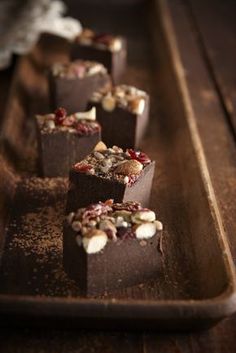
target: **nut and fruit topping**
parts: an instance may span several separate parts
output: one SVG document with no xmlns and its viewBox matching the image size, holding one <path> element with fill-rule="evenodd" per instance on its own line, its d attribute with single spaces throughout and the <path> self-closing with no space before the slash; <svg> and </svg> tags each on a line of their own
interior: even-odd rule
<svg viewBox="0 0 236 353">
<path fill-rule="evenodd" d="M 140 151 L 136 151 L 131 149 L 128 149 L 127 151 L 131 158 L 138 161 L 144 165 L 146 165 L 150 163 L 151 161 L 149 157 L 144 153 Z"/>
<path fill-rule="evenodd" d="M 77 38 L 76 41 L 81 44 L 87 46 L 93 46 L 100 49 L 109 50 L 112 52 L 117 52 L 121 50 L 122 48 L 122 39 L 118 36 L 114 36 L 110 34 L 103 33 L 99 34 L 95 34 L 95 32 L 89 29 L 84 29 Z"/>
<path fill-rule="evenodd" d="M 134 230 L 136 238 L 139 239 L 147 239 L 153 237 L 156 233 L 157 231 L 156 224 L 153 222 L 154 223 L 148 222 L 140 224 L 134 226 Z"/>
<path fill-rule="evenodd" d="M 124 109 L 126 109 L 135 114 L 140 115 L 142 114 L 145 108 L 147 97 L 147 93 L 132 86 L 124 85 L 125 84 L 121 85 L 115 86 L 108 90 L 101 90 L 94 92 L 94 93 L 91 99 L 92 102 L 100 102 L 102 106 L 105 111 L 111 112 L 117 107 Z"/>
<path fill-rule="evenodd" d="M 82 242 L 83 246 L 85 250 L 88 254 L 93 254 L 98 252 L 102 250 L 105 246 L 108 240 L 107 234 L 103 231 L 98 229 L 93 229 L 90 234 L 89 232 L 87 236 L 83 237 Z"/>
<path fill-rule="evenodd" d="M 140 151 L 128 150 L 127 149 L 125 153 L 120 147 L 114 146 L 111 148 L 107 148 L 101 141 L 95 148 L 94 152 L 89 155 L 81 162 L 74 165 L 73 169 L 77 171 L 95 175 L 107 179 L 112 179 L 127 185 L 130 186 L 134 184 L 141 174 L 146 166 L 151 163 L 150 159 L 147 155 Z"/>
<path fill-rule="evenodd" d="M 85 173 L 94 174 L 94 169 L 91 165 L 87 164 L 86 164 L 82 162 L 80 164 L 80 162 L 74 165 L 74 169 L 80 172 Z"/>
<path fill-rule="evenodd" d="M 142 114 L 144 110 L 145 106 L 145 99 L 141 98 L 137 98 L 135 99 L 134 99 L 129 102 L 129 106 L 131 111 L 134 112 L 139 115 L 140 114 Z"/>
<path fill-rule="evenodd" d="M 129 212 L 133 212 L 139 210 L 143 209 L 142 208 L 140 203 L 138 202 L 132 201 L 128 201 L 124 203 L 117 203 L 113 204 L 113 209 L 118 210 L 122 210 L 122 211 L 124 210 Z"/>
<path fill-rule="evenodd" d="M 119 174 L 126 175 L 134 175 L 139 174 L 142 170 L 143 169 L 143 165 L 139 162 L 137 160 L 131 159 L 132 160 L 128 160 L 123 163 L 119 164 L 115 169 L 115 172 Z"/>
<path fill-rule="evenodd" d="M 116 106 L 116 102 L 115 98 L 111 95 L 107 94 L 109 95 L 106 95 L 103 99 L 101 104 L 102 104 L 103 109 L 109 112 L 113 111 L 114 110 Z"/>
<path fill-rule="evenodd" d="M 91 45 L 93 41 L 93 39 L 95 35 L 95 34 L 92 30 L 85 28 L 84 28 L 80 34 L 80 35 L 75 39 L 79 42 L 84 45 Z"/>
<path fill-rule="evenodd" d="M 95 121 L 96 119 L 96 109 L 97 108 L 93 107 L 88 111 L 84 112 L 78 112 L 73 115 L 75 116 L 77 120 L 88 120 Z"/>
<path fill-rule="evenodd" d="M 92 135 L 102 129 L 96 120 L 96 108 L 92 107 L 89 111 L 83 112 L 78 112 L 68 116 L 66 110 L 63 108 L 58 108 L 54 114 L 40 115 L 36 116 L 39 126 L 42 132 L 50 132 L 67 131 L 71 133 L 75 133 L 78 135 L 84 136 Z"/>
<path fill-rule="evenodd" d="M 83 60 L 75 60 L 75 61 L 68 63 L 55 63 L 52 68 L 52 72 L 53 76 L 61 78 L 65 78 L 70 79 L 79 78 L 81 79 L 85 77 L 94 75 L 99 74 L 107 74 L 107 69 L 101 63 L 93 61 Z"/>
<path fill-rule="evenodd" d="M 91 205 L 86 208 L 82 208 L 75 212 L 71 212 L 67 217 L 67 221 L 68 223 L 76 234 L 76 241 L 79 246 L 83 246 L 85 251 L 89 254 L 93 254 L 99 252 L 104 248 L 108 241 L 116 241 L 131 238 L 142 240 L 151 238 L 163 229 L 162 223 L 156 219 L 156 216 L 154 212 L 148 209 L 142 207 L 140 203 L 131 201 L 123 203 L 113 203 L 113 200 L 108 200 L 105 202 L 101 202 Z"/>
<path fill-rule="evenodd" d="M 107 147 L 102 141 L 99 141 L 96 146 L 95 145 L 94 151 L 104 151 L 108 148 Z"/>
<path fill-rule="evenodd" d="M 56 110 L 54 114 L 55 114 L 55 124 L 58 125 L 62 125 L 62 124 L 66 117 L 67 113 L 65 109 L 63 108 L 60 108 L 56 109 Z"/>
<path fill-rule="evenodd" d="M 156 217 L 154 212 L 148 209 L 147 210 L 143 209 L 144 210 L 134 212 L 132 215 L 132 219 L 133 223 L 142 223 L 143 221 L 147 222 L 151 222 L 155 221 Z"/>
</svg>

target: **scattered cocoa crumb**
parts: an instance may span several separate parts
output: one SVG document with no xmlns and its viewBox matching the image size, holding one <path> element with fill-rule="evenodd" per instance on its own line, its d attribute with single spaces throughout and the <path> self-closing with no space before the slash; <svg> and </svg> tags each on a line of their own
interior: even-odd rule
<svg viewBox="0 0 236 353">
<path fill-rule="evenodd" d="M 20 207 L 10 222 L 8 229 L 8 235 L 9 241 L 7 245 L 8 259 L 11 263 L 10 267 L 14 272 L 14 267 L 21 266 L 22 274 L 21 278 L 15 278 L 12 272 L 6 281 L 16 281 L 19 288 L 19 293 L 56 296 L 78 296 L 78 288 L 75 282 L 71 280 L 63 270 L 62 259 L 63 254 L 62 233 L 62 229 L 65 212 L 65 204 L 67 188 L 67 180 L 62 178 L 47 179 L 33 178 L 22 180 L 18 188 L 18 193 L 16 197 Z"/>
</svg>

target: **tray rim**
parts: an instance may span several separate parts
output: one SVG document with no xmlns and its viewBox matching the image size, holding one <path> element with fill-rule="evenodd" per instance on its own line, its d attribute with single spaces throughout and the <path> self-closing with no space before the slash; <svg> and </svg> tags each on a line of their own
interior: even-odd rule
<svg viewBox="0 0 236 353">
<path fill-rule="evenodd" d="M 81 299 L 66 297 L 47 297 L 33 296 L 0 295 L 0 312 L 7 315 L 16 314 L 33 317 L 36 316 L 47 318 L 53 318 L 62 316 L 64 318 L 88 318 L 113 319 L 113 320 L 130 318 L 141 319 L 176 319 L 180 318 L 185 319 L 189 318 L 194 319 L 200 318 L 207 319 L 219 320 L 235 312 L 236 296 L 235 292 L 229 288 L 221 295 L 213 298 L 200 300 L 148 300 L 150 301 L 140 300 L 104 299 L 95 299 L 85 298 Z"/>
<path fill-rule="evenodd" d="M 203 316 L 206 319 L 210 318 L 219 319 L 229 315 L 236 311 L 236 277 L 234 269 L 234 265 L 215 194 L 210 177 L 206 160 L 202 144 L 192 106 L 184 74 L 184 70 L 181 59 L 177 41 L 174 31 L 170 13 L 167 4 L 168 0 L 154 0 L 155 10 L 155 14 L 160 22 L 161 27 L 164 34 L 176 78 L 176 82 L 180 93 L 182 102 L 185 112 L 185 116 L 196 157 L 203 185 L 211 212 L 214 219 L 216 233 L 223 259 L 226 274 L 228 281 L 226 288 L 219 295 L 208 298 L 198 299 L 151 300 L 131 299 L 127 300 L 121 299 L 99 299 L 67 297 L 56 297 L 33 295 L 0 294 L 0 312 L 5 314 L 16 313 L 27 315 L 52 316 L 56 313 L 60 316 L 58 309 L 65 309 L 61 314 L 67 317 L 91 317 L 99 315 L 104 319 L 109 318 L 116 319 L 129 317 L 130 314 L 135 316 L 135 318 L 145 318 L 152 319 L 165 317 L 165 318 L 191 317 L 192 319 Z M 9 99 L 12 93 L 12 86 L 9 91 Z M 74 312 L 65 310 L 72 307 Z M 50 310 L 43 311 L 50 306 Z M 2 128 L 5 121 L 3 118 Z M 15 74 L 12 81 L 14 83 Z"/>
<path fill-rule="evenodd" d="M 212 214 L 214 218 L 216 229 L 217 238 L 222 252 L 224 264 L 226 269 L 229 281 L 229 285 L 227 289 L 224 290 L 220 296 L 213 297 L 210 301 L 216 301 L 223 296 L 225 296 L 225 303 L 231 303 L 233 307 L 232 313 L 236 311 L 236 276 L 234 268 L 234 264 L 225 230 L 223 224 L 218 204 L 210 176 L 206 159 L 203 147 L 197 125 L 185 77 L 184 70 L 178 45 L 169 9 L 167 4 L 169 0 L 154 0 L 155 4 L 155 9 L 160 11 L 161 15 L 158 16 L 167 44 L 170 55 L 173 68 L 185 113 L 185 119 L 186 119 L 192 141 L 192 145 L 194 149 L 198 164 L 203 185 L 206 192 L 210 210 L 213 211 Z M 203 299 L 203 302 L 208 302 L 208 299 Z"/>
</svg>

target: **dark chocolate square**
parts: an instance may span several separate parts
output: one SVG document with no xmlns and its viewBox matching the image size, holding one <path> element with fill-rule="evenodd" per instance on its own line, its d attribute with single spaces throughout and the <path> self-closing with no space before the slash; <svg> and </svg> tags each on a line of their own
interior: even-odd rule
<svg viewBox="0 0 236 353">
<path fill-rule="evenodd" d="M 119 239 L 115 242 L 110 241 L 101 252 L 94 254 L 87 254 L 84 250 L 82 246 L 78 246 L 74 232 L 69 225 L 65 221 L 63 236 L 63 262 L 64 268 L 68 275 L 77 282 L 81 292 L 81 294 L 89 296 L 102 295 L 111 292 L 116 289 L 123 288 L 142 283 L 150 279 L 157 278 L 161 267 L 161 256 L 158 250 L 159 236 L 158 234 L 151 238 L 146 240 L 130 239 Z"/>
<path fill-rule="evenodd" d="M 127 43 L 125 39 L 121 37 L 122 45 L 122 49 L 116 52 L 113 52 L 108 49 L 102 49 L 95 47 L 91 45 L 84 45 L 77 42 L 74 42 L 72 46 L 71 55 L 72 60 L 78 59 L 91 60 L 99 62 L 103 64 L 111 75 L 114 84 L 121 83 L 126 68 L 127 56 Z"/>
<path fill-rule="evenodd" d="M 84 158 L 93 151 L 94 148 L 101 139 L 101 128 L 96 119 L 95 107 L 89 111 L 81 113 L 78 112 L 69 116 L 64 108 L 59 108 L 54 113 L 43 115 L 37 115 L 35 118 L 38 141 L 38 150 L 40 171 L 43 176 L 48 177 L 56 177 L 58 176 L 67 177 L 70 169 L 73 164 Z"/>
<path fill-rule="evenodd" d="M 149 279 L 157 277 L 161 259 L 158 245 L 163 227 L 161 222 L 156 219 L 155 211 L 145 208 L 139 203 L 135 201 L 131 201 L 124 203 L 114 203 L 111 199 L 106 201 L 88 205 L 86 208 L 81 208 L 68 214 L 64 223 L 63 234 L 63 262 L 65 270 L 71 278 L 77 282 L 82 294 L 89 295 L 101 295 L 119 288 L 129 287 L 146 281 Z"/>
<path fill-rule="evenodd" d="M 113 179 L 106 179 L 95 175 L 91 175 L 71 169 L 69 178 L 70 180 L 70 184 L 67 201 L 67 211 L 73 211 L 77 209 L 99 201 L 104 201 L 108 199 L 114 199 L 114 202 L 123 202 L 133 200 L 140 202 L 144 207 L 148 207 L 155 167 L 155 162 L 153 161 L 144 168 L 141 174 L 135 182 L 130 186 Z"/>
<path fill-rule="evenodd" d="M 64 107 L 70 115 L 78 111 L 83 111 L 85 110 L 92 95 L 94 91 L 103 88 L 110 86 L 110 78 L 108 74 L 96 74 L 91 76 L 87 76 L 83 78 L 75 78 L 57 77 L 49 73 L 49 89 L 51 105 L 52 111 L 58 107 Z"/>
<path fill-rule="evenodd" d="M 148 94 L 145 100 L 146 101 L 144 110 L 141 114 L 137 114 L 130 111 L 121 107 L 117 107 L 111 112 L 104 110 L 100 102 L 96 103 L 90 102 L 88 108 L 95 106 L 97 114 L 97 119 L 102 127 L 102 139 L 106 145 L 110 146 L 115 145 L 122 147 L 124 149 L 129 148 L 133 148 L 137 149 L 141 144 L 146 131 L 149 119 L 149 98 Z"/>
<path fill-rule="evenodd" d="M 81 160 L 90 153 L 101 139 L 100 132 L 97 132 L 92 135 L 86 136 L 80 136 L 75 133 L 70 133 L 66 131 L 60 131 L 51 133 L 49 132 L 43 133 L 38 130 L 38 136 L 40 167 L 41 174 L 46 177 L 67 177 L 70 169 L 73 164 L 78 161 Z"/>
</svg>

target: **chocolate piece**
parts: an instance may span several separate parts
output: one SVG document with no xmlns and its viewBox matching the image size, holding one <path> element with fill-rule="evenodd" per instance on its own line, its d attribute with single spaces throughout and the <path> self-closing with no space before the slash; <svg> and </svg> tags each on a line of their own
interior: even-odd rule
<svg viewBox="0 0 236 353">
<path fill-rule="evenodd" d="M 101 89 L 106 89 L 110 87 L 111 81 L 106 69 L 102 64 L 95 62 L 78 60 L 73 62 L 64 64 L 60 63 L 54 64 L 49 74 L 49 90 L 52 109 L 56 109 L 59 105 L 65 107 L 70 115 L 78 111 L 84 111 L 94 91 Z"/>
<path fill-rule="evenodd" d="M 112 77 L 114 83 L 116 84 L 122 81 L 122 77 L 124 73 L 126 67 L 127 55 L 127 45 L 126 41 L 123 37 L 110 35 L 111 34 L 96 34 L 92 31 L 85 28 L 82 32 L 73 42 L 71 55 L 72 59 L 83 59 L 94 60 L 102 63 L 108 70 Z"/>
<path fill-rule="evenodd" d="M 76 113 L 67 117 L 65 109 L 61 108 L 56 110 L 55 114 L 51 114 L 36 116 L 38 141 L 40 164 L 42 175 L 47 177 L 68 176 L 71 165 L 87 156 L 92 151 L 100 139 L 100 134 L 101 128 L 96 120 L 96 112 L 94 107 L 89 112 Z"/>
<path fill-rule="evenodd" d="M 147 155 L 141 152 L 130 150 L 124 151 L 116 146 L 112 146 L 114 147 L 93 152 L 82 161 L 74 165 L 70 172 L 70 187 L 68 192 L 67 207 L 67 211 L 73 211 L 80 207 L 84 207 L 92 202 L 104 201 L 109 198 L 113 198 L 115 202 L 123 202 L 134 199 L 142 203 L 143 206 L 148 206 L 155 166 L 155 162 L 151 161 Z"/>
<path fill-rule="evenodd" d="M 160 255 L 158 251 L 159 234 L 162 229 L 162 223 L 156 220 L 155 212 L 141 207 L 140 203 L 130 201 L 126 203 L 114 204 L 112 200 L 108 200 L 104 203 L 100 202 L 78 210 L 69 214 L 64 224 L 63 241 L 63 262 L 65 270 L 71 278 L 77 281 L 80 289 L 83 294 L 90 296 L 103 294 L 118 288 L 130 286 L 144 282 L 148 279 L 157 277 L 160 259 Z"/>
<path fill-rule="evenodd" d="M 69 39 L 56 34 L 45 32 L 44 32 L 40 34 L 40 36 L 37 45 L 44 53 L 53 52 L 58 54 L 56 55 L 60 54 L 63 60 L 65 56 L 65 62 L 67 61 L 66 60 L 70 51 L 71 47 L 71 41 L 73 41 L 75 36 L 75 34 L 72 36 L 74 37 Z"/>
<path fill-rule="evenodd" d="M 138 148 L 141 143 L 147 127 L 149 118 L 149 97 L 147 93 L 132 86 L 124 85 L 118 85 L 107 91 L 101 90 L 94 93 L 88 106 L 90 108 L 95 105 L 97 113 L 97 118 L 102 127 L 102 140 L 109 146 L 113 144 L 117 145 L 123 148 Z"/>
</svg>

